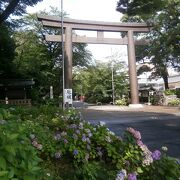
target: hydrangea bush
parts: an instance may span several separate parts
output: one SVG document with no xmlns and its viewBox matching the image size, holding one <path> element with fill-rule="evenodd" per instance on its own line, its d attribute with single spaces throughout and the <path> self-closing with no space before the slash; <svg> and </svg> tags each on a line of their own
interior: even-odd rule
<svg viewBox="0 0 180 180">
<path fill-rule="evenodd" d="M 151 152 L 142 140 L 140 132 L 130 127 L 125 132 L 123 137 L 118 137 L 105 126 L 105 123 L 101 122 L 97 125 L 92 125 L 82 119 L 81 114 L 74 110 L 68 110 L 64 112 L 58 108 L 45 106 L 37 108 L 10 108 L 5 110 L 1 109 L 0 122 L 0 179 L 17 178 L 23 179 L 31 177 L 35 179 L 84 179 L 93 180 L 100 179 L 121 180 L 126 179 L 130 180 L 143 179 L 178 179 L 180 176 L 180 166 L 176 160 L 166 155 L 167 148 L 163 146 L 162 150 L 156 150 Z M 7 158 L 11 155 L 11 161 Z"/>
</svg>

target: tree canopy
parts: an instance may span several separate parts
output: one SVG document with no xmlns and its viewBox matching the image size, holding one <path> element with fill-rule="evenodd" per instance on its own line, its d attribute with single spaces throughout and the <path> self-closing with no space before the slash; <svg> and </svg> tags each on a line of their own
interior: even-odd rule
<svg viewBox="0 0 180 180">
<path fill-rule="evenodd" d="M 12 26 L 8 26 L 6 22 L 1 24 L 0 33 L 0 74 L 1 78 L 12 78 L 31 79 L 35 79 L 35 85 L 32 92 L 35 94 L 35 99 L 49 96 L 49 87 L 52 86 L 54 87 L 54 95 L 55 97 L 59 96 L 62 92 L 62 59 L 61 57 L 62 47 L 60 42 L 46 42 L 44 38 L 44 34 L 61 34 L 61 28 L 44 28 L 41 23 L 37 19 L 36 14 L 29 14 L 24 16 L 20 19 L 18 19 L 16 28 L 9 28 Z M 73 66 L 84 67 L 88 67 L 91 63 L 91 52 L 88 51 L 86 44 L 73 44 Z M 39 13 L 43 14 L 59 15 L 61 14 L 56 8 L 52 8 L 50 12 L 45 11 Z M 66 13 L 63 14 L 66 16 Z"/>
<path fill-rule="evenodd" d="M 179 53 L 180 46 L 179 41 L 180 43 L 179 29 L 180 31 L 180 25 L 179 21 L 180 13 L 179 9 L 180 5 L 180 0 L 154 0 L 150 1 L 142 0 L 136 0 L 132 1 L 128 0 L 119 0 L 117 4 L 117 10 L 124 14 L 123 21 L 129 22 L 140 22 L 144 21 L 154 26 L 150 34 L 147 35 L 146 38 L 149 39 L 149 45 L 139 49 L 138 52 L 140 55 L 138 53 L 138 60 L 142 60 L 144 58 L 149 59 L 149 63 L 153 64 L 154 66 L 152 74 L 152 77 L 162 77 L 164 80 L 166 90 L 168 87 L 168 72 L 167 68 L 172 67 L 179 71 L 180 69 L 180 51 Z"/>
<path fill-rule="evenodd" d="M 26 12 L 26 7 L 28 6 L 32 6 L 38 3 L 39 2 L 43 0 L 1 0 L 0 3 L 0 24 L 1 24 L 8 19 L 8 18 L 11 14 L 16 16 L 20 16 Z"/>
<path fill-rule="evenodd" d="M 103 62 L 97 62 L 93 65 L 87 68 L 81 68 L 74 72 L 74 87 L 75 95 L 81 95 L 85 96 L 87 101 L 90 102 L 96 103 L 97 102 L 108 103 L 112 102 L 112 72 L 114 77 L 113 79 L 114 87 L 114 91 L 116 99 L 120 98 L 123 95 L 127 95 L 128 91 L 127 72 L 123 63 L 118 61 L 114 61 L 112 65 L 112 61 L 111 61 L 107 63 Z"/>
<path fill-rule="evenodd" d="M 17 75 L 17 74 L 15 70 L 15 66 L 14 66 L 13 62 L 15 55 L 15 44 L 14 40 L 12 36 L 12 32 L 10 28 L 4 25 L 2 25 L 0 29 L 0 76 L 1 78 L 5 78 L 9 77 L 12 78 L 12 76 L 16 77 Z"/>
<path fill-rule="evenodd" d="M 16 57 L 14 63 L 18 72 L 24 77 L 28 78 L 32 78 L 35 80 L 36 84 L 37 91 L 40 96 L 43 97 L 49 96 L 49 87 L 52 86 L 54 87 L 54 95 L 59 96 L 60 93 L 62 93 L 62 60 L 61 55 L 62 47 L 60 42 L 49 42 L 45 41 L 44 36 L 47 34 L 61 34 L 61 28 L 46 28 L 42 26 L 41 22 L 38 21 L 35 14 L 30 14 L 25 16 L 19 21 L 20 25 L 17 31 L 14 35 L 15 41 L 17 46 L 16 49 Z M 87 44 L 73 44 L 73 67 L 77 66 L 80 67 L 86 67 L 90 65 L 91 61 L 91 53 L 87 49 Z M 52 8 L 50 12 L 45 11 L 39 13 L 44 14 L 59 15 L 61 14 L 56 8 Z M 63 15 L 66 16 L 66 14 Z"/>
<path fill-rule="evenodd" d="M 116 10 L 124 14 L 128 14 L 129 16 L 142 15 L 151 15 L 152 13 L 153 12 L 162 10 L 164 5 L 165 5 L 165 1 L 163 0 L 150 0 L 152 1 L 146 0 L 120 0 L 117 2 L 117 6 Z"/>
</svg>

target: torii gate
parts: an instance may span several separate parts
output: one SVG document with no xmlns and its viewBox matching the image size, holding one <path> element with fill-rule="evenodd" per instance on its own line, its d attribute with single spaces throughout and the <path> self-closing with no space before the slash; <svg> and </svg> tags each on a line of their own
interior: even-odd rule
<svg viewBox="0 0 180 180">
<path fill-rule="evenodd" d="M 138 107 L 139 105 L 138 88 L 137 73 L 136 68 L 135 45 L 147 44 L 147 42 L 140 40 L 134 40 L 133 35 L 134 32 L 143 32 L 141 33 L 149 32 L 151 27 L 144 23 L 129 23 L 107 22 L 95 21 L 79 20 L 64 18 L 63 21 L 63 28 L 65 28 L 65 36 L 63 36 L 65 41 L 65 63 L 64 61 L 65 69 L 65 89 L 72 89 L 72 42 L 80 43 L 103 44 L 127 45 L 128 49 L 128 58 L 129 74 L 130 84 L 131 102 L 131 106 Z M 51 16 L 38 15 L 38 20 L 42 22 L 43 26 L 49 27 L 60 28 L 61 26 L 61 17 Z M 71 32 L 74 30 L 84 30 L 97 31 L 97 37 L 89 37 L 76 35 Z M 104 38 L 104 32 L 126 32 L 127 36 L 123 38 Z M 61 35 L 45 35 L 47 41 L 61 42 L 62 38 Z"/>
</svg>

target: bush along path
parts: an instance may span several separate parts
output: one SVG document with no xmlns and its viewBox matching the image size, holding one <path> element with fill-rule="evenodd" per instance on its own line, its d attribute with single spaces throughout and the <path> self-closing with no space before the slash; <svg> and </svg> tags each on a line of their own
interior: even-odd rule
<svg viewBox="0 0 180 180">
<path fill-rule="evenodd" d="M 178 180 L 180 176 L 180 165 L 177 160 L 166 155 L 167 148 L 162 146 L 162 149 L 151 152 L 143 142 L 140 133 L 134 129 L 129 127 L 124 133 L 124 137 L 116 137 L 113 132 L 108 130 L 103 122 L 95 126 L 81 119 L 81 115 L 76 110 L 68 110 L 64 112 L 56 107 L 46 106 L 35 108 L 8 108 L 0 109 L 0 180 L 6 180 L 10 179 L 17 180 L 100 180 L 122 180 L 126 179 L 131 180 L 141 179 L 152 180 Z"/>
</svg>

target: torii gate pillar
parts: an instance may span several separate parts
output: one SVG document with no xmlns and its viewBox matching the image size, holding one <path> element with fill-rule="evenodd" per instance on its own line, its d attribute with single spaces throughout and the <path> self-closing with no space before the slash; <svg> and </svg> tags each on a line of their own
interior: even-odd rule
<svg viewBox="0 0 180 180">
<path fill-rule="evenodd" d="M 72 89 L 72 28 L 70 27 L 66 27 L 65 32 L 65 54 L 64 69 L 64 75 L 65 85 L 65 89 Z"/>
<path fill-rule="evenodd" d="M 138 89 L 137 75 L 136 66 L 135 48 L 135 47 L 133 35 L 133 31 L 131 30 L 129 30 L 128 33 L 128 58 L 129 74 L 130 85 L 131 99 L 131 104 L 137 104 L 137 105 L 139 104 Z"/>
</svg>

